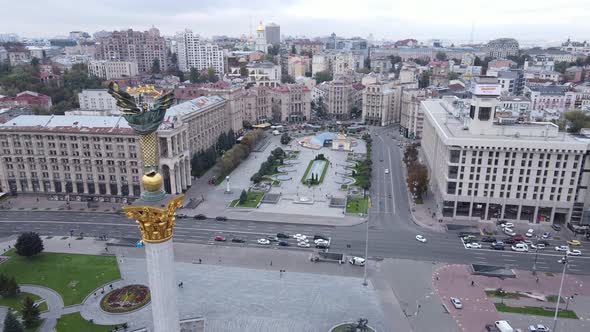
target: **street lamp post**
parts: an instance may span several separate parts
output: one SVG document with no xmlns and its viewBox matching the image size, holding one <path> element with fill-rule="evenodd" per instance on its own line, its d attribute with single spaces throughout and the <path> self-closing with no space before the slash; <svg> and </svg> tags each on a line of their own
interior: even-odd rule
<svg viewBox="0 0 590 332">
<path fill-rule="evenodd" d="M 367 275 L 368 255 L 368 239 L 369 227 L 370 213 L 366 221 L 366 229 L 365 248 L 365 257 L 364 272 L 364 276 L 362 285 L 365 286 L 367 286 L 368 285 L 367 280 Z"/>
<path fill-rule="evenodd" d="M 564 265 L 563 269 L 562 274 L 559 291 L 558 294 L 558 298 L 556 302 L 556 305 L 554 317 L 554 322 L 552 332 L 556 332 L 558 315 L 560 302 L 561 298 L 562 290 L 566 272 L 566 270 L 568 262 L 568 257 L 567 252 L 560 262 Z"/>
</svg>

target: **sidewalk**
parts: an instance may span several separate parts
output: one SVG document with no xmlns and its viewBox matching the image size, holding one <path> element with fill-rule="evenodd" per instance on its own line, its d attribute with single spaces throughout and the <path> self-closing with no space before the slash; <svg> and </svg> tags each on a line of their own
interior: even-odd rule
<svg viewBox="0 0 590 332">
<path fill-rule="evenodd" d="M 58 201 L 50 200 L 48 195 L 43 195 L 21 194 L 16 197 L 12 197 L 6 201 L 0 203 L 0 210 L 25 211 L 61 211 L 84 212 L 117 213 L 121 209 L 122 203 L 97 202 L 98 207 L 94 208 L 90 208 L 87 206 L 87 202 L 69 201 Z"/>
</svg>

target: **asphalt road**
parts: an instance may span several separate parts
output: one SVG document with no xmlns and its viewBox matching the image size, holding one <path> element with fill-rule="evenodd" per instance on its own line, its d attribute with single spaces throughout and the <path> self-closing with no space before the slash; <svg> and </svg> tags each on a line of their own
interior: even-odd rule
<svg viewBox="0 0 590 332">
<path fill-rule="evenodd" d="M 401 168 L 401 152 L 397 141 L 391 138 L 395 131 L 390 128 L 381 128 L 376 130 L 373 136 L 373 186 L 371 194 L 372 205 L 369 215 L 369 258 L 378 259 L 388 257 L 438 262 L 490 264 L 525 269 L 532 269 L 535 259 L 535 253 L 518 253 L 510 251 L 495 251 L 487 249 L 465 249 L 462 243 L 454 233 L 439 233 L 423 229 L 412 223 L 409 214 L 409 205 Z M 279 232 L 290 234 L 300 233 L 310 236 L 321 234 L 332 238 L 331 251 L 342 252 L 352 255 L 364 256 L 366 224 L 349 227 L 340 227 L 233 220 L 224 221 L 208 220 L 178 219 L 175 229 L 175 241 L 179 242 L 231 246 L 260 246 L 255 242 L 258 238 L 274 235 Z M 35 231 L 41 234 L 58 236 L 69 235 L 72 229 L 76 235 L 82 232 L 87 236 L 107 235 L 112 238 L 120 238 L 135 242 L 140 238 L 136 225 L 122 215 L 94 213 L 23 211 L 4 211 L 0 216 L 0 236 L 7 236 L 26 231 Z M 544 272 L 560 272 L 563 266 L 557 261 L 563 256 L 549 248 L 537 255 L 537 270 Z M 569 267 L 570 273 L 583 274 L 590 274 L 590 257 L 574 257 Z M 222 235 L 228 238 L 239 237 L 247 241 L 243 244 L 213 241 L 214 235 Z M 284 250 L 313 250 L 296 247 L 295 241 L 291 238 L 289 247 L 279 247 L 274 244 L 268 247 Z M 415 240 L 415 234 L 422 234 L 428 239 L 427 243 L 421 243 Z M 590 254 L 590 244 L 585 242 L 581 248 L 582 252 Z M 385 168 L 389 168 L 391 174 L 385 174 Z"/>
</svg>

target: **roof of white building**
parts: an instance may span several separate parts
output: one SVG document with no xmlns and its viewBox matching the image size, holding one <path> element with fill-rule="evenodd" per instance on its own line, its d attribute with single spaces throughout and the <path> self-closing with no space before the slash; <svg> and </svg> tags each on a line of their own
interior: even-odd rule
<svg viewBox="0 0 590 332">
<path fill-rule="evenodd" d="M 551 123 L 540 122 L 495 124 L 488 130 L 481 134 L 474 134 L 465 128 L 469 123 L 468 108 L 461 110 L 442 100 L 427 100 L 421 102 L 425 113 L 425 121 L 430 121 L 440 137 L 449 145 L 475 145 L 497 147 L 500 142 L 500 146 L 514 145 L 519 147 L 536 148 L 541 147 L 540 142 L 545 145 L 550 143 L 553 147 L 570 150 L 586 150 L 590 140 L 584 137 L 570 135 L 561 131 L 555 135 L 555 125 Z"/>
<path fill-rule="evenodd" d="M 41 131 L 72 132 L 107 133 L 132 133 L 131 128 L 123 117 L 105 116 L 79 115 L 21 115 L 3 124 L 0 124 L 0 131 L 24 130 Z"/>
<path fill-rule="evenodd" d="M 193 113 L 197 113 L 203 111 L 211 106 L 219 104 L 224 102 L 226 100 L 222 97 L 218 96 L 203 96 L 190 100 L 189 100 L 171 107 L 167 110 L 165 120 L 163 121 L 168 121 L 176 117 L 180 117 L 188 115 Z"/>
</svg>

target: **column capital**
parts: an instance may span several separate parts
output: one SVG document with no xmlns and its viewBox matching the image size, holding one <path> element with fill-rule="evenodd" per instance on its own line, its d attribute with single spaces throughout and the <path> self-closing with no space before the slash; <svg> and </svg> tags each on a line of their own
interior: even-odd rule
<svg viewBox="0 0 590 332">
<path fill-rule="evenodd" d="M 173 228 L 175 224 L 175 209 L 182 207 L 183 195 L 178 195 L 170 200 L 166 205 L 166 208 L 162 208 L 151 206 L 124 206 L 123 210 L 129 219 L 135 219 L 140 231 L 143 241 L 150 243 L 159 243 L 167 241 L 173 236 Z"/>
</svg>

